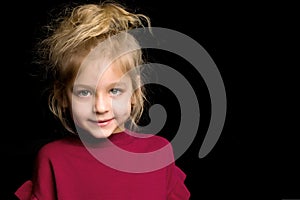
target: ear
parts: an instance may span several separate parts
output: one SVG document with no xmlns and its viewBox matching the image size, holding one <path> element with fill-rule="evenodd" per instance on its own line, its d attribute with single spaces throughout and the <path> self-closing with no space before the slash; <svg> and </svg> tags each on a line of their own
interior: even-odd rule
<svg viewBox="0 0 300 200">
<path fill-rule="evenodd" d="M 138 91 L 136 91 L 132 94 L 131 99 L 131 105 L 134 106 L 137 102 L 137 95 Z"/>
<path fill-rule="evenodd" d="M 134 105 L 138 103 L 138 98 L 140 94 L 141 96 L 142 91 L 140 86 L 141 84 L 140 76 L 136 76 L 135 78 L 135 82 L 136 88 L 134 88 L 134 92 L 132 93 L 131 100 L 131 105 Z"/>
</svg>

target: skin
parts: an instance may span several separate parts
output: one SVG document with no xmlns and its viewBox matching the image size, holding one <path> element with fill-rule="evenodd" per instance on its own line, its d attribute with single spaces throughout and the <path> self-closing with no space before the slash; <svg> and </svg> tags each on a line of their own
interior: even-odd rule
<svg viewBox="0 0 300 200">
<path fill-rule="evenodd" d="M 112 64 L 108 67 L 95 64 L 90 64 L 80 71 L 74 83 L 73 87 L 68 90 L 68 101 L 72 108 L 72 114 L 75 125 L 91 134 L 95 138 L 106 138 L 113 134 L 119 133 L 124 130 L 124 125 L 130 116 L 131 111 L 131 107 L 134 103 L 132 83 L 130 77 L 125 75 L 120 66 L 116 64 Z"/>
</svg>

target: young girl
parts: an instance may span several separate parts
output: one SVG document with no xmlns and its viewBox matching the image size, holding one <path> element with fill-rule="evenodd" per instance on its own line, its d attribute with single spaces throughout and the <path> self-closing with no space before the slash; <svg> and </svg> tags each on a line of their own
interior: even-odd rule
<svg viewBox="0 0 300 200">
<path fill-rule="evenodd" d="M 190 194 L 184 183 L 186 175 L 175 165 L 172 147 L 166 139 L 155 135 L 138 133 L 133 131 L 139 120 L 143 111 L 145 97 L 141 77 L 140 66 L 143 62 L 141 49 L 137 41 L 128 31 L 138 28 L 150 27 L 150 20 L 146 15 L 130 13 L 120 4 L 106 2 L 108 3 L 80 5 L 69 11 L 67 16 L 56 20 L 59 24 L 50 28 L 54 33 L 41 42 L 39 51 L 41 56 L 48 62 L 44 63 L 53 83 L 49 99 L 49 105 L 50 109 L 70 134 L 47 144 L 42 147 L 38 153 L 34 173 L 32 179 L 25 182 L 14 194 L 21 200 L 50 200 L 54 199 L 69 200 L 125 200 L 129 199 L 158 200 L 175 199 L 182 200 L 189 199 Z M 133 125 L 129 129 L 127 124 Z"/>
</svg>

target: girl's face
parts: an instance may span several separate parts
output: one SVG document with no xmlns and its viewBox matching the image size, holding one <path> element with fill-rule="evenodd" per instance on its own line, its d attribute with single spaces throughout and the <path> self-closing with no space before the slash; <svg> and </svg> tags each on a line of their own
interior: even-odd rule
<svg viewBox="0 0 300 200">
<path fill-rule="evenodd" d="M 121 67 L 116 64 L 113 64 L 108 67 L 102 67 L 91 65 L 80 71 L 74 83 L 73 88 L 69 89 L 68 95 L 69 103 L 72 108 L 72 114 L 75 125 L 91 134 L 94 138 L 105 138 L 114 133 L 120 132 L 124 129 L 124 125 L 130 116 L 133 99 L 132 97 L 133 91 L 131 79 L 122 72 Z"/>
</svg>

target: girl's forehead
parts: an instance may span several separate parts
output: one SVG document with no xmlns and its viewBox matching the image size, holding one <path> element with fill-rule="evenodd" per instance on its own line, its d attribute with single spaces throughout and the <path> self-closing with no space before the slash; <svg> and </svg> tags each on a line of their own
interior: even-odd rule
<svg viewBox="0 0 300 200">
<path fill-rule="evenodd" d="M 85 85 L 94 86 L 96 87 L 100 85 L 98 84 L 105 85 L 115 83 L 115 84 L 123 82 L 128 82 L 131 80 L 128 74 L 124 71 L 122 66 L 118 63 L 113 63 L 109 65 L 100 65 L 94 64 L 88 65 L 84 67 L 79 71 L 75 80 L 74 85 Z"/>
<path fill-rule="evenodd" d="M 99 61 L 90 62 L 85 64 L 86 65 L 81 65 L 81 66 L 78 72 L 78 76 L 84 76 L 93 77 L 98 76 L 96 77 L 106 76 L 110 75 L 110 76 L 114 75 L 115 76 L 120 76 L 125 74 L 126 73 L 125 68 L 122 62 L 118 61 L 113 62 L 109 62 L 104 60 L 103 61 L 99 60 Z"/>
</svg>

